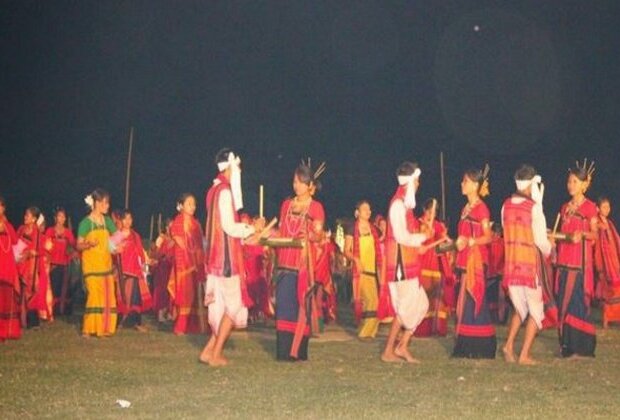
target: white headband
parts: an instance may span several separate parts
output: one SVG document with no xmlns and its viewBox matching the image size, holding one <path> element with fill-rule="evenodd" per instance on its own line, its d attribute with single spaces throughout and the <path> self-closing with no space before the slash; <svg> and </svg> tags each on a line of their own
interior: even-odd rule
<svg viewBox="0 0 620 420">
<path fill-rule="evenodd" d="M 238 167 L 240 165 L 241 161 L 239 157 L 235 156 L 233 152 L 229 152 L 227 161 L 217 163 L 218 168 L 220 172 L 225 170 L 231 166 L 234 165 Z"/>
<path fill-rule="evenodd" d="M 516 183 L 517 190 L 522 191 L 526 190 L 528 187 L 534 183 L 541 183 L 542 179 L 540 175 L 535 175 L 532 179 L 528 180 L 515 180 L 515 185 Z"/>
<path fill-rule="evenodd" d="M 410 175 L 401 175 L 397 176 L 399 185 L 404 185 L 414 180 L 419 178 L 421 174 L 421 170 L 417 167 L 414 172 Z"/>
<path fill-rule="evenodd" d="M 416 200 L 415 196 L 416 192 L 416 188 L 413 182 L 421 176 L 421 170 L 417 167 L 414 172 L 410 175 L 398 175 L 398 182 L 400 186 L 406 185 L 406 191 L 404 201 L 404 203 L 407 208 L 414 209 L 416 206 Z"/>
<path fill-rule="evenodd" d="M 233 152 L 229 152 L 228 156 L 228 160 L 224 162 L 219 162 L 217 165 L 220 172 L 221 172 L 231 167 L 231 174 L 230 181 L 233 198 L 234 207 L 237 211 L 243 207 L 243 199 L 241 187 L 241 178 L 240 167 L 241 159 L 237 156 L 235 156 Z"/>
</svg>

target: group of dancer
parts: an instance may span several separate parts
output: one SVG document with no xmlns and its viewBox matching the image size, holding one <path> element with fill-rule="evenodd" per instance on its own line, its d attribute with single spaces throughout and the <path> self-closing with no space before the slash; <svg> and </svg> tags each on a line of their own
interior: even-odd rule
<svg viewBox="0 0 620 420">
<path fill-rule="evenodd" d="M 243 207 L 240 157 L 228 148 L 216 154 L 217 175 L 205 196 L 207 219 L 203 229 L 194 215 L 198 203 L 191 193 L 182 194 L 177 202 L 177 213 L 146 251 L 134 227 L 131 210 L 110 213 L 110 195 L 98 188 L 84 199 L 91 212 L 80 222 L 75 239 L 63 208 L 54 211 L 54 226 L 45 229 L 39 208 L 29 207 L 17 232 L 5 216 L 6 202 L 0 197 L 0 340 L 20 338 L 22 327 L 34 327 L 72 310 L 70 271 L 71 261 L 79 258 L 86 297 L 82 327 L 83 336 L 109 337 L 120 326 L 146 331 L 140 314 L 153 309 L 159 321 L 172 320 L 174 334 L 210 333 L 198 360 L 213 366 L 226 366 L 225 345 L 233 329 L 246 327 L 249 315 L 275 317 L 277 360 L 307 360 L 309 338 L 320 331 L 323 323 L 336 318 L 335 287 L 331 277 L 333 257 L 338 248 L 326 227 L 323 205 L 316 199 L 324 164 L 313 170 L 309 161 L 300 163 L 293 175 L 294 196 L 283 201 L 278 218 L 268 223 L 262 216 L 251 219 L 238 213 Z M 382 322 L 391 323 L 381 359 L 386 362 L 419 362 L 410 352 L 411 336 L 447 335 L 449 317 L 455 316 L 453 357 L 495 358 L 497 345 L 494 322 L 506 319 L 507 296 L 513 309 L 502 351 L 506 361 L 530 365 L 536 363 L 530 353 L 536 334 L 544 328 L 557 327 L 562 357 L 594 356 L 597 335 L 590 316 L 593 298 L 603 302 L 603 325 L 620 320 L 620 239 L 610 218 L 610 199 L 601 198 L 597 205 L 585 196 L 592 180 L 593 166 L 584 162 L 570 169 L 566 183 L 570 199 L 561 209 L 553 229 L 548 229 L 543 210 L 544 185 L 533 166 L 523 165 L 515 171 L 515 193 L 503 203 L 500 222 L 493 222 L 484 198 L 488 193 L 489 167 L 465 171 L 461 183 L 461 193 L 468 199 L 461 213 L 455 240 L 449 237 L 446 225 L 438 218 L 438 201 L 427 199 L 419 218 L 415 214 L 421 170 L 416 163 L 404 162 L 396 170 L 397 189 L 389 203 L 386 218 L 372 216 L 371 202 L 363 200 L 355 207 L 355 221 L 347 227 L 341 253 L 351 264 L 353 309 L 360 339 L 374 339 Z M 522 325 L 526 334 L 518 357 L 515 353 L 515 340 Z M 149 288 L 145 266 L 152 269 L 152 283 Z"/>
</svg>

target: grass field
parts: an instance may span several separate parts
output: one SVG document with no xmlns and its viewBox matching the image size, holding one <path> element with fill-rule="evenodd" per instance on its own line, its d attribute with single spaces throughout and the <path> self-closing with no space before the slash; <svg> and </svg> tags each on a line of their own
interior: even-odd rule
<svg viewBox="0 0 620 420">
<path fill-rule="evenodd" d="M 323 338 L 310 341 L 310 361 L 303 363 L 279 363 L 274 360 L 275 333 L 267 326 L 255 326 L 235 333 L 227 348 L 231 364 L 225 368 L 210 368 L 197 362 L 197 356 L 206 338 L 199 336 L 175 337 L 168 328 L 159 329 L 153 323 L 148 334 L 126 329 L 107 339 L 82 339 L 79 334 L 78 316 L 68 320 L 61 319 L 36 331 L 27 331 L 21 340 L 0 344 L 0 418 L 365 418 L 617 418 L 620 412 L 620 329 L 616 328 L 598 334 L 597 358 L 590 360 L 569 361 L 556 358 L 557 340 L 555 331 L 545 331 L 534 344 L 534 356 L 544 363 L 536 368 L 505 364 L 502 359 L 483 361 L 449 359 L 453 338 L 412 340 L 412 351 L 424 363 L 416 365 L 382 363 L 379 358 L 384 335 L 372 342 L 361 342 L 354 338 L 354 331 L 346 325 L 329 327 Z M 115 402 L 118 398 L 132 402 L 131 408 L 121 408 Z M 506 330 L 500 326 L 497 340 L 504 341 Z"/>
</svg>

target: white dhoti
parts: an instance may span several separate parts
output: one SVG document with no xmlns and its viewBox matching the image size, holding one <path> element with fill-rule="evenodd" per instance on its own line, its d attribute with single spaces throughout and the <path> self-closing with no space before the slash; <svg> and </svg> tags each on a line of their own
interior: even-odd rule
<svg viewBox="0 0 620 420">
<path fill-rule="evenodd" d="M 418 278 L 414 279 L 397 281 L 388 284 L 393 307 L 399 321 L 404 328 L 413 332 L 423 320 L 428 310 L 429 302 L 425 290 L 420 286 Z"/>
<path fill-rule="evenodd" d="M 211 301 L 208 306 L 208 318 L 209 324 L 213 332 L 219 332 L 220 323 L 225 314 L 232 319 L 235 328 L 244 328 L 247 326 L 248 310 L 243 304 L 240 285 L 240 279 L 238 275 L 230 277 L 221 277 L 208 275 L 207 279 L 205 292 Z"/>
<path fill-rule="evenodd" d="M 542 329 L 542 322 L 544 318 L 544 305 L 541 285 L 537 285 L 536 289 L 525 286 L 517 286 L 509 286 L 509 296 L 517 313 L 519 314 L 521 321 L 525 321 L 528 315 L 534 320 L 539 330 Z"/>
</svg>

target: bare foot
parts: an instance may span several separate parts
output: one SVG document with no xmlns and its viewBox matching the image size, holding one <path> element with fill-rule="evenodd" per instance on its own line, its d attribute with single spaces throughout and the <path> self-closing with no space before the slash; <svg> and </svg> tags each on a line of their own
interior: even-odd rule
<svg viewBox="0 0 620 420">
<path fill-rule="evenodd" d="M 412 356 L 408 349 L 404 348 L 397 347 L 394 352 L 395 355 L 405 360 L 406 362 L 411 363 L 420 363 L 420 361 Z"/>
<path fill-rule="evenodd" d="M 209 348 L 210 349 L 205 348 L 201 353 L 199 357 L 199 361 L 202 363 L 210 364 L 211 361 L 213 357 L 213 350 Z"/>
<path fill-rule="evenodd" d="M 211 358 L 208 362 L 208 364 L 212 367 L 216 367 L 225 366 L 229 363 L 227 359 L 225 357 L 221 356 L 217 358 Z"/>
<path fill-rule="evenodd" d="M 86 339 L 90 338 L 90 335 L 86 333 L 82 333 L 81 337 Z"/>
<path fill-rule="evenodd" d="M 521 365 L 530 366 L 534 366 L 539 364 L 539 362 L 529 357 L 520 357 L 518 361 L 519 364 Z"/>
<path fill-rule="evenodd" d="M 135 328 L 138 331 L 142 333 L 144 333 L 148 332 L 148 328 L 142 325 L 136 325 Z"/>
<path fill-rule="evenodd" d="M 402 359 L 397 356 L 394 352 L 389 352 L 391 353 L 383 352 L 381 356 L 381 360 L 384 362 L 392 363 L 397 362 L 401 362 Z"/>
<path fill-rule="evenodd" d="M 509 363 L 514 363 L 517 361 L 514 353 L 512 349 L 508 349 L 507 347 L 503 347 L 502 350 L 504 356 L 504 360 Z"/>
</svg>

